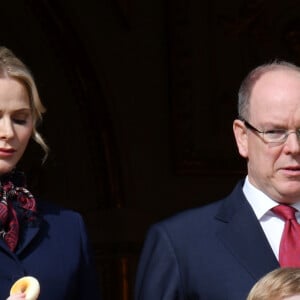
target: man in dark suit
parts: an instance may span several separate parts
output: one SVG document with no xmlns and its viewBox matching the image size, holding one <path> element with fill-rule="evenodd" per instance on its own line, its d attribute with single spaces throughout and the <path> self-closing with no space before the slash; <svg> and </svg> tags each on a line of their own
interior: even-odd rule
<svg viewBox="0 0 300 300">
<path fill-rule="evenodd" d="M 185 299 L 238 300 L 246 299 L 248 293 L 255 282 L 268 272 L 279 267 L 280 244 L 285 225 L 285 220 L 273 212 L 273 208 L 283 203 L 300 210 L 300 68 L 286 62 L 275 62 L 257 67 L 244 80 L 239 91 L 239 118 L 233 121 L 233 130 L 240 155 L 247 160 L 248 174 L 244 180 L 240 181 L 229 196 L 221 200 L 202 207 L 183 212 L 152 226 L 148 233 L 141 256 L 137 274 L 135 294 L 135 300 L 181 300 Z"/>
</svg>

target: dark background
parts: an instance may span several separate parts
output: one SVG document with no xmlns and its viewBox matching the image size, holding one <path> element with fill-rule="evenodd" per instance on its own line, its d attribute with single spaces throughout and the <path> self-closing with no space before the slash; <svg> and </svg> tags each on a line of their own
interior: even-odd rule
<svg viewBox="0 0 300 300">
<path fill-rule="evenodd" d="M 146 231 L 151 224 L 179 211 L 214 201 L 230 192 L 236 181 L 245 174 L 245 163 L 238 155 L 232 135 L 232 122 L 236 115 L 237 90 L 242 79 L 249 70 L 258 64 L 276 59 L 286 59 L 296 63 L 300 62 L 300 2 L 290 0 L 254 1 L 230 0 L 226 1 L 172 0 L 13 0 L 1 2 L 0 43 L 11 49 L 31 68 L 47 110 L 41 130 L 52 151 L 45 166 L 40 166 L 41 151 L 34 145 L 30 147 L 23 165 L 29 170 L 30 184 L 37 193 L 52 201 L 81 212 L 85 218 L 94 248 L 105 300 L 128 300 L 133 298 L 133 288 L 136 266 Z"/>
</svg>

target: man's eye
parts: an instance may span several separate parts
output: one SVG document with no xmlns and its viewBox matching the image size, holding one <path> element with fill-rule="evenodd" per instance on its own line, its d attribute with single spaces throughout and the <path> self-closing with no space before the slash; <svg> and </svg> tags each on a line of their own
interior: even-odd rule
<svg viewBox="0 0 300 300">
<path fill-rule="evenodd" d="M 279 130 L 274 129 L 276 130 L 269 130 L 264 133 L 271 136 L 280 136 L 285 134 L 287 132 L 284 130 L 277 129 Z"/>
</svg>

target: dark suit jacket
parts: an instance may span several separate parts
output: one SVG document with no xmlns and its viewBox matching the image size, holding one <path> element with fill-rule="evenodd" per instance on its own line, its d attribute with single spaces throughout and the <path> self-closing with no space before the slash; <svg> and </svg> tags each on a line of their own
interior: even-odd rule
<svg viewBox="0 0 300 300">
<path fill-rule="evenodd" d="M 146 239 L 140 261 L 137 274 L 135 300 L 180 300 L 184 299 L 237 300 L 244 300 L 255 282 L 269 271 L 279 267 L 278 262 L 251 207 L 247 201 L 242 191 L 243 182 L 239 182 L 233 192 L 225 199 L 202 207 L 186 211 L 152 226 Z"/>
<path fill-rule="evenodd" d="M 23 276 L 30 275 L 35 277 L 39 280 L 41 289 L 39 300 L 59 300 L 76 299 L 81 300 L 96 299 L 100 299 L 98 294 L 96 278 L 84 224 L 82 218 L 78 213 L 39 203 L 41 213 L 43 218 L 39 226 L 31 227 L 27 229 L 19 247 L 15 254 L 10 251 L 1 238 L 0 243 L 0 300 L 5 300 L 9 295 L 10 288 L 14 281 Z"/>
</svg>

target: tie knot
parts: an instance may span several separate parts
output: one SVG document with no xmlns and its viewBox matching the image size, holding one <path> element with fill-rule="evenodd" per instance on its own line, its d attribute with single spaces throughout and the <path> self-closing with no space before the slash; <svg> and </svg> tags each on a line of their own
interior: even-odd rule
<svg viewBox="0 0 300 300">
<path fill-rule="evenodd" d="M 272 207 L 272 211 L 279 216 L 281 216 L 283 219 L 288 220 L 295 219 L 295 213 L 297 210 L 293 207 L 286 205 L 279 205 L 273 208 Z"/>
</svg>

